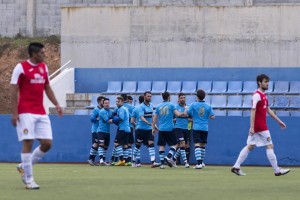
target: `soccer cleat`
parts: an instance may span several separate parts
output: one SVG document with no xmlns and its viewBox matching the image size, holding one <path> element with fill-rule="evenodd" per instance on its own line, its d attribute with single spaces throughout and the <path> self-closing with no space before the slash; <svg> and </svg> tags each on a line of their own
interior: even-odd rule
<svg viewBox="0 0 300 200">
<path fill-rule="evenodd" d="M 137 166 L 135 167 L 141 167 L 141 164 L 139 163 L 135 165 Z"/>
<path fill-rule="evenodd" d="M 191 167 L 190 166 L 189 163 L 186 162 L 184 167 L 187 168 Z"/>
<path fill-rule="evenodd" d="M 202 165 L 203 168 L 206 166 L 203 162 Z"/>
<path fill-rule="evenodd" d="M 202 164 L 198 164 L 200 165 L 197 165 L 193 168 L 196 169 L 202 169 L 203 168 Z"/>
<path fill-rule="evenodd" d="M 25 175 L 22 163 L 20 163 L 17 167 L 18 172 L 20 173 L 22 182 L 26 185 Z"/>
<path fill-rule="evenodd" d="M 126 165 L 127 166 L 132 166 L 132 163 L 131 162 L 127 162 Z"/>
<path fill-rule="evenodd" d="M 239 176 L 246 176 L 246 174 L 242 172 L 242 170 L 238 168 L 233 168 L 232 167 L 231 172 Z"/>
<path fill-rule="evenodd" d="M 153 164 L 152 162 L 151 168 L 155 168 L 160 166 L 160 164 L 155 162 Z"/>
<path fill-rule="evenodd" d="M 34 182 L 36 181 L 33 181 L 27 184 L 26 185 L 26 189 L 38 189 L 41 187 Z"/>
<path fill-rule="evenodd" d="M 103 159 L 102 160 L 101 158 L 99 162 L 101 166 L 104 166 L 105 165 Z"/>
<path fill-rule="evenodd" d="M 126 166 L 126 164 L 124 160 L 122 162 L 121 160 L 117 162 L 114 166 Z"/>
<path fill-rule="evenodd" d="M 115 166 L 116 162 L 112 162 L 111 161 L 110 166 Z"/>
<path fill-rule="evenodd" d="M 109 166 L 112 165 L 108 162 L 104 162 L 104 166 Z"/>
<path fill-rule="evenodd" d="M 166 163 L 167 161 L 168 166 L 171 167 L 171 168 L 176 166 L 176 165 L 175 161 L 174 161 L 166 156 L 164 159 Z"/>
<path fill-rule="evenodd" d="M 165 169 L 165 165 L 160 165 L 160 169 Z"/>
<path fill-rule="evenodd" d="M 281 176 L 286 174 L 290 172 L 292 170 L 288 169 L 284 169 L 280 168 L 278 173 L 275 173 L 275 176 Z"/>
<path fill-rule="evenodd" d="M 93 160 L 89 159 L 88 162 L 89 165 L 94 166 L 95 166 L 95 162 Z"/>
</svg>

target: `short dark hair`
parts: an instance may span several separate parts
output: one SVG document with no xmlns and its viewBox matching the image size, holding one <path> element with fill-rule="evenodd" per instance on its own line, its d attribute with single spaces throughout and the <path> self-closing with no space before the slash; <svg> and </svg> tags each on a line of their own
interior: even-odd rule
<svg viewBox="0 0 300 200">
<path fill-rule="evenodd" d="M 170 93 L 168 92 L 164 92 L 163 94 L 162 92 L 162 97 L 164 101 L 167 101 L 169 99 L 170 95 Z"/>
<path fill-rule="evenodd" d="M 29 44 L 28 49 L 28 53 L 31 58 L 33 54 L 34 53 L 38 53 L 42 48 L 43 50 L 44 46 L 42 43 L 37 42 L 33 42 Z"/>
<path fill-rule="evenodd" d="M 182 96 L 187 96 L 183 93 L 181 91 L 178 95 L 178 99 L 179 98 Z"/>
<path fill-rule="evenodd" d="M 110 99 L 109 98 L 105 98 L 104 97 L 103 102 L 106 101 L 110 101 Z"/>
<path fill-rule="evenodd" d="M 262 82 L 265 78 L 268 82 L 270 79 L 266 74 L 261 74 L 257 76 L 256 79 L 258 87 L 259 87 L 259 82 Z"/>
<path fill-rule="evenodd" d="M 103 96 L 99 96 L 97 99 L 97 101 L 98 103 L 102 101 L 102 100 L 106 98 Z"/>
<path fill-rule="evenodd" d="M 146 96 L 148 94 L 153 94 L 149 91 L 145 91 L 147 92 L 144 92 L 144 96 Z"/>
<path fill-rule="evenodd" d="M 119 96 L 123 97 L 124 101 L 127 101 L 128 97 L 127 94 L 122 94 Z"/>
<path fill-rule="evenodd" d="M 139 102 L 140 104 L 144 102 L 144 96 L 142 95 L 140 95 L 138 99 L 139 99 Z"/>
<path fill-rule="evenodd" d="M 120 96 L 115 99 L 120 100 L 123 102 L 124 102 L 124 98 L 121 96 Z"/>
<path fill-rule="evenodd" d="M 199 100 L 201 100 L 201 101 L 205 99 L 206 93 L 205 95 L 205 91 L 200 89 L 201 90 L 197 90 L 197 94 L 196 94 Z"/>
<path fill-rule="evenodd" d="M 133 97 L 131 96 L 127 96 L 127 100 L 133 100 Z"/>
</svg>

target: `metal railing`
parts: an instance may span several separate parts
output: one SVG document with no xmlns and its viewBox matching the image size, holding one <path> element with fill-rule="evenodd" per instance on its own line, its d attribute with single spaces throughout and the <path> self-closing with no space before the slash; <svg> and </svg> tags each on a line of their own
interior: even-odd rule
<svg viewBox="0 0 300 200">
<path fill-rule="evenodd" d="M 70 60 L 67 62 L 54 72 L 49 76 L 50 81 L 54 76 L 55 78 L 55 74 L 56 75 L 60 72 L 65 69 L 66 65 L 67 67 L 71 62 L 71 60 Z"/>
</svg>

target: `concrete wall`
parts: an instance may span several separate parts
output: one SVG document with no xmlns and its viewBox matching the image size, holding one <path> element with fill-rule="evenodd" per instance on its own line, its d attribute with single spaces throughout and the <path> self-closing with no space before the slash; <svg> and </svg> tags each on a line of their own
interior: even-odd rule
<svg viewBox="0 0 300 200">
<path fill-rule="evenodd" d="M 83 67 L 192 67 L 300 67 L 300 27 L 298 22 L 300 17 L 300 6 L 294 6 L 266 6 L 244 7 L 197 7 L 193 6 L 141 7 L 89 7 L 81 8 L 67 7 L 62 9 L 62 63 L 72 58 L 73 66 Z"/>
<path fill-rule="evenodd" d="M 91 145 L 91 140 L 90 127 L 91 125 L 89 116 L 65 116 L 61 118 L 52 115 L 50 118 L 52 122 L 53 134 L 54 138 L 53 149 L 43 158 L 42 162 L 85 162 L 88 158 L 89 152 Z M 210 127 L 205 162 L 206 164 L 223 165 L 233 165 L 240 151 L 246 144 L 247 135 L 249 130 L 249 117 L 218 117 L 213 121 L 208 122 Z M 283 131 L 270 117 L 268 121 L 279 165 L 300 165 L 299 142 L 300 137 L 298 127 L 299 117 L 283 117 L 282 120 L 286 122 L 288 129 Z M 0 151 L 0 161 L 9 162 L 20 162 L 20 154 L 21 144 L 17 142 L 17 138 L 15 129 L 10 123 L 10 115 L 0 115 L 0 126 L 1 130 Z M 265 148 L 258 148 L 249 154 L 245 164 L 250 165 L 270 165 L 266 157 Z M 116 126 L 112 125 L 111 134 L 111 142 L 107 158 L 109 159 L 111 155 L 113 143 L 116 131 Z M 150 161 L 147 148 L 142 147 L 141 156 L 141 161 L 149 163 Z M 191 163 L 195 163 L 193 147 L 193 143 L 191 143 Z M 159 162 L 158 149 L 156 144 L 156 161 Z M 224 129 L 224 123 L 228 128 Z M 157 141 L 157 134 L 154 139 Z"/>
</svg>

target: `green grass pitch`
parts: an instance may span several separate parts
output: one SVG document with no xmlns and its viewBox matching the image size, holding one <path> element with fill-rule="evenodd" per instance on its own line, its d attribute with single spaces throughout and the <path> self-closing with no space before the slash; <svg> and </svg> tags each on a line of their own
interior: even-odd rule
<svg viewBox="0 0 300 200">
<path fill-rule="evenodd" d="M 238 177 L 230 172 L 230 167 L 208 166 L 201 170 L 185 169 L 181 166 L 175 169 L 167 168 L 164 170 L 157 169 L 152 169 L 148 166 L 144 166 L 140 168 L 122 167 L 93 167 L 83 164 L 39 164 L 34 166 L 34 173 L 36 182 L 41 186 L 40 190 L 25 190 L 19 175 L 16 170 L 16 164 L 8 164 L 0 163 L 0 200 L 40 200 L 88 200 L 92 199 L 103 200 L 128 200 L 166 199 L 201 200 L 211 199 L 222 200 L 281 200 L 300 199 L 300 168 L 292 168 L 291 172 L 285 176 L 277 177 L 273 175 L 271 167 L 244 167 L 243 169 L 247 176 L 243 177 Z"/>
</svg>

